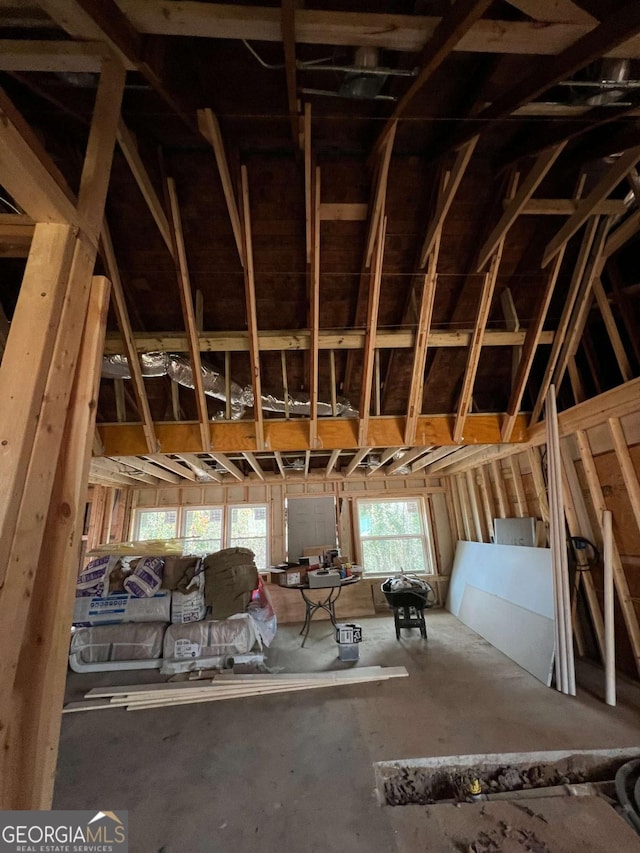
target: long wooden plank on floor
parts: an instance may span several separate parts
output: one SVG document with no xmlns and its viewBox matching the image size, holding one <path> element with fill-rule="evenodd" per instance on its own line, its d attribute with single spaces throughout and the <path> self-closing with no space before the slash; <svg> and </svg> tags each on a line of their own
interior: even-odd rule
<svg viewBox="0 0 640 853">
<path fill-rule="evenodd" d="M 102 244 L 106 268 L 112 285 L 112 298 L 118 324 L 125 344 L 127 359 L 139 412 L 141 419 L 149 453 L 156 453 L 159 448 L 143 377 L 139 355 L 136 350 L 130 321 L 116 257 L 109 229 L 105 219 L 102 231 Z"/>
<path fill-rule="evenodd" d="M 167 183 L 171 209 L 172 225 L 176 249 L 176 271 L 178 275 L 180 298 L 185 328 L 187 336 L 189 355 L 200 428 L 201 449 L 205 451 L 209 450 L 211 446 L 211 439 L 208 410 L 203 381 L 198 332 L 196 326 L 194 306 L 179 205 L 174 178 L 168 178 Z"/>
<path fill-rule="evenodd" d="M 78 364 L 62 442 L 63 446 L 55 476 L 43 539 L 47 546 L 41 551 L 30 601 L 28 621 L 15 680 L 14 722 L 19 721 L 20 737 L 11 738 L 7 763 L 15 769 L 7 776 L 8 788 L 3 797 L 6 807 L 17 809 L 50 809 L 52 805 L 61 714 L 65 688 L 69 638 L 85 508 L 86 487 L 102 361 L 102 346 L 106 325 L 109 301 L 109 281 L 97 276 L 93 281 Z"/>
</svg>

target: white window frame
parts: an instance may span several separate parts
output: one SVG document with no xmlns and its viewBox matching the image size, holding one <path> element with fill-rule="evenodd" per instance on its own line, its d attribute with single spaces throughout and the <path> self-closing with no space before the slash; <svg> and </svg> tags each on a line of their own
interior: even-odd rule
<svg viewBox="0 0 640 853">
<path fill-rule="evenodd" d="M 185 538 L 186 512 L 202 510 L 207 511 L 217 509 L 222 510 L 222 549 L 230 547 L 229 543 L 231 539 L 231 510 L 238 508 L 264 508 L 266 515 L 266 532 L 265 536 L 266 552 L 266 569 L 269 565 L 271 529 L 270 507 L 268 503 L 253 502 L 245 503 L 198 505 L 139 507 L 134 509 L 132 516 L 131 537 L 132 541 L 138 541 L 142 514 L 146 512 L 176 512 L 176 533 L 175 538 Z M 253 537 L 257 539 L 262 537 Z"/>
<path fill-rule="evenodd" d="M 412 572 L 407 567 L 403 567 L 406 572 L 419 575 L 423 577 L 435 577 L 437 573 L 437 565 L 433 545 L 433 537 L 431 529 L 431 520 L 424 497 L 421 495 L 410 494 L 406 495 L 382 496 L 355 499 L 354 537 L 358 556 L 358 562 L 363 568 L 363 578 L 387 577 L 400 571 L 400 567 L 390 566 L 387 572 L 367 572 L 364 562 L 362 542 L 367 540 L 400 539 L 412 539 L 421 538 L 427 571 Z M 401 535 L 379 536 L 360 536 L 360 515 L 359 510 L 361 505 L 382 503 L 401 502 L 405 503 L 408 501 L 416 501 L 418 505 L 418 511 L 421 527 L 421 533 Z"/>
</svg>

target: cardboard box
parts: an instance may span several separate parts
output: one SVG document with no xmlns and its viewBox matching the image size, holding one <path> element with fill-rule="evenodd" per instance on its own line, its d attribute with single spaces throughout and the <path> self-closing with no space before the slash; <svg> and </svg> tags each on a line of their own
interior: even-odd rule
<svg viewBox="0 0 640 853">
<path fill-rule="evenodd" d="M 294 568 L 289 568 L 283 571 L 278 574 L 278 582 L 280 586 L 284 586 L 286 587 L 298 585 L 306 582 L 307 573 L 303 567 L 298 567 Z"/>
<path fill-rule="evenodd" d="M 126 593 L 120 593 L 103 597 L 80 597 L 75 600 L 73 623 L 81 625 L 96 625 L 117 624 L 131 622 L 170 622 L 171 593 L 164 589 L 152 596 L 144 598 L 132 597 Z"/>
</svg>

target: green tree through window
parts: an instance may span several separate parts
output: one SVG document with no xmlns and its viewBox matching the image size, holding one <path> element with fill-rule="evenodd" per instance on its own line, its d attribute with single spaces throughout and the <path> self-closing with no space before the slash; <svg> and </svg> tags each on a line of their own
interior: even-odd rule
<svg viewBox="0 0 640 853">
<path fill-rule="evenodd" d="M 359 501 L 357 505 L 358 511 L 358 526 L 361 544 L 363 566 L 365 574 L 390 574 L 398 572 L 431 573 L 425 530 L 422 501 L 418 499 L 398 500 Z"/>
</svg>

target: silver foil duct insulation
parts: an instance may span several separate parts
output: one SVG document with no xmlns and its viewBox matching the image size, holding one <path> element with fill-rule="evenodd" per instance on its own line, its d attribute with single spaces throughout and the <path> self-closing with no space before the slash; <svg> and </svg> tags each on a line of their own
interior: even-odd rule
<svg viewBox="0 0 640 853">
<path fill-rule="evenodd" d="M 180 354 L 156 351 L 140 354 L 142 376 L 150 378 L 167 376 L 184 387 L 193 389 L 193 374 L 190 361 Z M 310 414 L 310 403 L 308 395 L 301 394 L 296 397 L 289 395 L 286 401 L 283 394 L 266 393 L 261 396 L 263 410 L 278 413 L 303 416 Z M 205 394 L 226 404 L 225 377 L 209 365 L 204 362 L 201 367 Z M 253 407 L 254 399 L 252 387 L 243 387 L 232 381 L 230 385 L 231 403 L 231 419 L 237 420 L 242 418 L 247 408 Z M 131 379 L 127 358 L 122 354 L 103 356 L 102 377 L 114 379 Z M 342 417 L 357 417 L 358 413 L 347 399 L 339 398 L 336 404 L 336 415 Z M 318 401 L 318 416 L 325 417 L 332 415 L 332 406 L 329 402 Z M 222 412 L 218 417 L 223 418 Z"/>
</svg>

